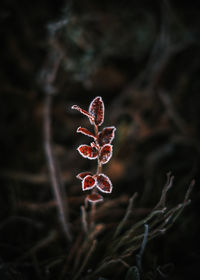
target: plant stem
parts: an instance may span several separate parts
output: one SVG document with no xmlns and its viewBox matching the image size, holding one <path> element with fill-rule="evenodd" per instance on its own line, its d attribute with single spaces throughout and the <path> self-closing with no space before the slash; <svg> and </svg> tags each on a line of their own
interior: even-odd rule
<svg viewBox="0 0 200 280">
<path fill-rule="evenodd" d="M 100 172 L 101 174 L 102 169 L 102 165 L 99 159 L 99 153 L 97 159 L 98 160 L 97 169 L 96 175 L 97 173 L 97 176 Z M 98 146 L 99 146 L 98 139 L 98 133 L 99 135 L 98 127 L 95 123 L 94 126 L 94 127 L 96 139 L 95 141 Z"/>
</svg>

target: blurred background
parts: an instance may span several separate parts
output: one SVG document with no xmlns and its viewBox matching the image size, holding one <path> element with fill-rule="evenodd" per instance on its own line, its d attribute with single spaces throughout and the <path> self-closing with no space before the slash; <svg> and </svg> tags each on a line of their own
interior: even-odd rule
<svg viewBox="0 0 200 280">
<path fill-rule="evenodd" d="M 177 205 L 184 199 L 184 195 L 192 179 L 197 181 L 191 196 L 191 203 L 168 232 L 147 244 L 144 255 L 143 265 L 144 279 L 199 279 L 200 251 L 198 247 L 199 241 L 199 217 L 200 119 L 199 115 L 200 101 L 200 51 L 200 13 L 198 1 L 127 1 L 64 1 L 37 1 L 33 4 L 27 1 L 2 1 L 0 5 L 1 39 L 0 111 L 1 115 L 0 130 L 1 163 L 0 180 L 0 279 L 52 279 L 56 274 L 61 261 L 55 264 L 68 251 L 60 231 L 54 195 L 52 188 L 47 145 L 49 140 L 53 152 L 54 166 L 67 200 L 70 227 L 74 237 L 80 228 L 78 220 L 85 195 L 81 190 L 81 185 L 75 176 L 82 171 L 94 171 L 96 162 L 83 159 L 75 149 L 81 144 L 88 144 L 90 139 L 76 132 L 78 125 L 91 129 L 87 118 L 70 109 L 74 103 L 86 110 L 94 96 L 102 96 L 105 104 L 105 117 L 104 126 L 115 126 L 117 130 L 113 145 L 114 151 L 112 159 L 104 168 L 104 173 L 108 175 L 113 183 L 113 193 L 105 196 L 105 200 L 121 199 L 100 222 L 114 224 L 122 218 L 129 198 L 138 191 L 135 216 L 140 216 L 152 209 L 158 201 L 165 181 L 167 172 L 171 171 L 175 177 L 174 184 L 168 196 L 169 205 Z"/>
</svg>

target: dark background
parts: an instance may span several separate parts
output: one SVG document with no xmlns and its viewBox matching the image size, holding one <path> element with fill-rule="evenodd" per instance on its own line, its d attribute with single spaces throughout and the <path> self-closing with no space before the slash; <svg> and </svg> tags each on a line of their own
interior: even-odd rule
<svg viewBox="0 0 200 280">
<path fill-rule="evenodd" d="M 48 169 L 44 149 L 44 137 L 43 119 L 46 95 L 52 95 L 51 117 L 53 149 L 59 171 L 68 197 L 71 228 L 75 237 L 80 228 L 77 221 L 84 198 L 80 184 L 75 175 L 84 170 L 91 170 L 96 164 L 80 157 L 76 151 L 78 145 L 89 141 L 86 137 L 75 133 L 78 126 L 91 127 L 85 117 L 71 110 L 71 105 L 76 104 L 87 110 L 89 104 L 95 96 L 101 95 L 105 104 L 105 126 L 115 125 L 117 129 L 112 160 L 104 167 L 104 171 L 113 181 L 113 193 L 104 198 L 110 200 L 124 196 L 126 201 L 136 190 L 138 194 L 136 207 L 144 211 L 152 208 L 159 199 L 167 172 L 171 170 L 175 178 L 174 185 L 169 194 L 169 205 L 176 205 L 182 201 L 188 186 L 193 178 L 197 181 L 191 196 L 191 203 L 168 232 L 149 243 L 145 249 L 143 269 L 144 279 L 199 279 L 200 252 L 198 248 L 199 242 L 199 214 L 200 120 L 199 116 L 200 104 L 200 51 L 200 13 L 198 1 L 66 1 L 36 1 L 34 4 L 28 1 L 1 1 L 0 8 L 1 67 L 0 84 L 0 111 L 1 115 L 0 134 L 1 160 L 0 183 L 0 274 L 2 279 L 50 279 L 60 269 L 53 265 L 50 275 L 46 272 L 48 264 L 58 256 L 68 254 L 67 247 L 61 236 L 46 246 L 31 259 L 26 253 L 54 229 L 59 232 L 59 226 L 48 174 Z M 126 205 L 122 203 L 110 212 L 103 222 L 118 222 L 123 215 Z M 134 265 L 135 256 L 129 265 Z M 35 267 L 40 267 L 40 272 L 36 271 Z M 158 267 L 163 271 L 158 273 Z"/>
</svg>

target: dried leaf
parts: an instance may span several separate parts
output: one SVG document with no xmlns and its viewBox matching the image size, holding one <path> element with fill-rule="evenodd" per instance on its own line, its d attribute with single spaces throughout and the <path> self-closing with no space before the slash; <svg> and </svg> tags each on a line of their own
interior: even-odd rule
<svg viewBox="0 0 200 280">
<path fill-rule="evenodd" d="M 112 145 L 108 144 L 104 145 L 101 149 L 100 153 L 100 157 L 99 158 L 102 164 L 106 164 L 110 159 L 112 156 Z"/>
<path fill-rule="evenodd" d="M 114 138 L 115 134 L 114 134 L 116 129 L 113 125 L 112 127 L 105 127 L 99 134 L 98 140 L 101 147 L 102 146 L 106 144 L 110 144 Z"/>
<path fill-rule="evenodd" d="M 98 153 L 95 147 L 92 147 L 88 145 L 80 145 L 77 149 L 81 155 L 85 158 L 92 159 L 96 159 L 98 154 Z"/>
<path fill-rule="evenodd" d="M 90 175 L 88 175 L 83 179 L 82 184 L 82 189 L 83 191 L 88 190 L 94 188 L 95 184 L 96 184 L 96 180 Z"/>
<path fill-rule="evenodd" d="M 99 96 L 97 97 L 90 103 L 89 110 L 89 114 L 93 116 L 94 117 L 94 121 L 96 125 L 100 126 L 103 123 L 104 119 L 104 104 L 102 98 Z M 91 124 L 93 124 L 93 123 L 90 119 Z"/>
<path fill-rule="evenodd" d="M 96 179 L 97 181 L 97 188 L 101 191 L 105 193 L 111 193 L 112 191 L 112 184 L 109 178 L 105 175 L 101 173 L 102 174 L 97 175 Z"/>
<path fill-rule="evenodd" d="M 103 197 L 99 194 L 97 193 L 93 193 L 87 196 L 87 200 L 93 203 L 94 203 L 98 202 L 103 201 Z"/>
<path fill-rule="evenodd" d="M 88 175 L 92 175 L 92 173 L 90 172 L 83 172 L 78 174 L 77 173 L 76 177 L 81 180 L 85 179 L 83 178 L 86 177 Z"/>
<path fill-rule="evenodd" d="M 88 136 L 93 138 L 96 139 L 95 135 L 91 132 L 85 128 L 79 127 L 78 126 L 77 133 L 81 133 Z"/>
</svg>

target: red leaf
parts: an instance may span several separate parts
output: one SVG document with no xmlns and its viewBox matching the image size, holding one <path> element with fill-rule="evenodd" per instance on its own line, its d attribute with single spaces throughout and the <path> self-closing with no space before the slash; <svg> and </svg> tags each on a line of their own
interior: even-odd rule
<svg viewBox="0 0 200 280">
<path fill-rule="evenodd" d="M 95 184 L 96 184 L 96 180 L 90 175 L 88 175 L 83 179 L 82 184 L 82 189 L 83 191 L 88 190 L 94 188 Z"/>
<path fill-rule="evenodd" d="M 103 197 L 99 194 L 97 193 L 93 193 L 87 196 L 87 200 L 93 203 L 94 203 L 98 202 L 103 201 Z"/>
<path fill-rule="evenodd" d="M 95 135 L 85 128 L 79 127 L 78 126 L 77 133 L 81 133 L 88 136 L 93 138 L 96 139 Z"/>
<path fill-rule="evenodd" d="M 96 149 L 96 148 L 86 145 L 80 145 L 77 149 L 81 155 L 85 158 L 92 159 L 96 159 L 98 154 L 97 150 Z"/>
<path fill-rule="evenodd" d="M 97 188 L 101 191 L 105 193 L 111 193 L 112 191 L 112 184 L 110 180 L 107 176 L 103 174 L 98 174 L 96 178 L 97 178 Z"/>
<path fill-rule="evenodd" d="M 94 117 L 85 110 L 76 105 L 74 105 L 70 108 L 73 109 L 74 109 L 85 115 L 89 118 L 90 122 L 94 122 Z"/>
<path fill-rule="evenodd" d="M 114 134 L 116 129 L 113 125 L 112 127 L 105 127 L 99 134 L 98 140 L 101 147 L 102 146 L 106 144 L 110 144 L 114 138 L 115 134 Z"/>
<path fill-rule="evenodd" d="M 92 175 L 92 173 L 90 172 L 83 172 L 78 174 L 77 173 L 76 177 L 81 180 L 85 179 L 83 178 L 86 177 L 88 175 Z"/>
<path fill-rule="evenodd" d="M 104 119 L 104 104 L 102 98 L 99 96 L 97 97 L 90 103 L 89 110 L 89 114 L 93 116 L 94 117 L 94 121 L 96 125 L 100 126 L 103 123 Z M 91 124 L 93 124 L 93 123 L 90 119 Z"/>
<path fill-rule="evenodd" d="M 102 164 L 106 164 L 110 159 L 112 156 L 112 145 L 108 144 L 104 145 L 101 149 L 100 153 L 100 157 L 99 158 Z"/>
</svg>

